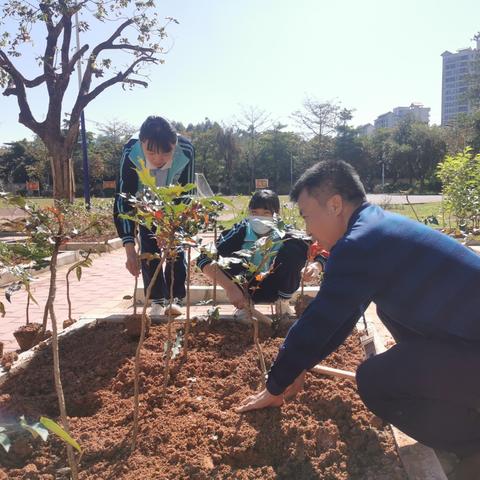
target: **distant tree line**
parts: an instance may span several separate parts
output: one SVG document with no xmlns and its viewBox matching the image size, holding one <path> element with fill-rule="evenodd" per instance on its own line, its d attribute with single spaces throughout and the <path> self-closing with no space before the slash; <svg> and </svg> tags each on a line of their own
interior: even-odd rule
<svg viewBox="0 0 480 480">
<path fill-rule="evenodd" d="M 438 192 L 441 186 L 435 174 L 437 166 L 447 154 L 454 155 L 470 146 L 474 153 L 480 152 L 480 112 L 459 117 L 454 125 L 446 127 L 432 126 L 407 118 L 393 129 L 378 129 L 368 136 L 361 135 L 360 130 L 351 126 L 353 111 L 333 102 L 321 102 L 308 97 L 304 102 L 302 109 L 292 114 L 295 131 L 275 120 L 266 112 L 255 107 L 245 108 L 237 120 L 228 125 L 205 118 L 202 123 L 185 125 L 174 121 L 177 131 L 191 138 L 196 150 L 196 171 L 204 174 L 214 191 L 227 195 L 249 193 L 255 189 L 255 179 L 268 179 L 269 187 L 281 194 L 288 193 L 292 185 L 305 170 L 319 160 L 344 159 L 356 167 L 369 192 L 391 191 Z M 37 137 L 32 140 L 24 140 L 7 143 L 0 150 L 0 182 L 3 188 L 12 184 L 23 184 L 28 181 L 39 181 L 42 194 L 49 195 L 52 187 L 49 156 L 42 141 Z M 139 127 L 114 120 L 97 128 L 97 133 L 87 133 L 91 192 L 96 195 L 112 195 L 113 190 L 103 190 L 103 180 L 117 180 L 122 146 Z M 77 143 L 73 156 L 73 162 L 77 196 L 82 193 L 83 179 L 81 143 Z"/>
</svg>

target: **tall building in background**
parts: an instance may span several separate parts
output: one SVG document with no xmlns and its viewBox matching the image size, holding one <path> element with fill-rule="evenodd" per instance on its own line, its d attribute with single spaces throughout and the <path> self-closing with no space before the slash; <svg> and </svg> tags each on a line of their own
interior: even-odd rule
<svg viewBox="0 0 480 480">
<path fill-rule="evenodd" d="M 472 70 L 474 60 L 480 52 L 480 37 L 476 36 L 476 48 L 467 48 L 459 50 L 455 53 L 445 51 L 442 55 L 443 60 L 442 79 L 442 94 L 441 125 L 449 125 L 459 114 L 463 113 L 467 114 L 471 112 L 472 107 L 467 95 L 468 91 L 468 75 Z"/>
<path fill-rule="evenodd" d="M 393 128 L 406 118 L 410 118 L 414 121 L 424 123 L 429 123 L 430 108 L 425 107 L 419 103 L 413 103 L 408 107 L 397 107 L 393 109 L 393 111 L 388 112 L 377 117 L 374 123 L 375 129 L 382 128 Z"/>
</svg>

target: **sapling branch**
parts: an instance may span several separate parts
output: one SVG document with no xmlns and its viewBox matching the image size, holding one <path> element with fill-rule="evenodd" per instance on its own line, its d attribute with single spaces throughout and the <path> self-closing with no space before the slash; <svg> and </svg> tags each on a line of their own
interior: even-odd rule
<svg viewBox="0 0 480 480">
<path fill-rule="evenodd" d="M 264 358 L 262 349 L 259 341 L 258 330 L 258 320 L 252 315 L 253 311 L 253 307 L 251 299 L 249 297 L 247 307 L 248 317 L 250 321 L 253 325 L 253 336 L 254 342 L 257 352 L 262 373 L 262 384 L 264 387 L 266 380 L 267 376 L 267 372 Z"/>
<path fill-rule="evenodd" d="M 217 279 L 216 270 L 215 268 L 213 275 L 213 288 L 212 301 L 213 307 L 215 307 L 217 303 Z M 214 245 L 218 244 L 217 243 L 217 221 L 215 217 L 214 222 Z M 214 259 L 214 261 L 217 260 L 218 256 L 218 252 L 216 251 Z"/>
<path fill-rule="evenodd" d="M 191 272 L 191 265 L 190 267 L 191 259 L 191 248 L 189 245 L 187 248 L 187 278 L 186 299 L 187 303 L 186 308 L 186 324 L 185 331 L 184 354 L 184 360 L 186 360 L 188 352 L 189 340 L 190 331 L 191 327 L 190 308 L 190 294 Z"/>
<path fill-rule="evenodd" d="M 172 346 L 172 321 L 173 317 L 172 313 L 173 297 L 174 275 L 174 266 L 175 256 L 174 252 L 170 252 L 171 259 L 170 260 L 171 264 L 170 279 L 170 289 L 169 310 L 167 324 L 167 338 L 165 355 L 165 359 L 164 380 L 162 393 L 161 398 L 163 399 L 166 393 L 166 389 L 168 384 L 170 369 L 170 362 Z"/>
<path fill-rule="evenodd" d="M 146 323 L 146 311 L 153 287 L 162 268 L 165 258 L 165 254 L 162 253 L 161 257 L 155 270 L 146 292 L 145 299 L 142 311 L 141 330 L 140 338 L 137 346 L 134 364 L 134 416 L 133 431 L 131 451 L 133 452 L 136 447 L 136 443 L 138 432 L 139 410 L 139 384 L 140 362 L 140 356 L 145 337 Z"/>
<path fill-rule="evenodd" d="M 52 327 L 52 343 L 54 374 L 55 387 L 58 400 L 61 420 L 64 430 L 70 435 L 64 396 L 60 373 L 59 349 L 57 323 L 54 308 L 54 303 L 56 292 L 56 281 L 57 259 L 61 243 L 62 223 L 59 226 L 59 235 L 56 237 L 50 265 L 50 286 L 48 296 L 49 311 Z M 73 480 L 78 480 L 78 471 L 77 464 L 72 447 L 67 444 L 67 454 Z"/>
</svg>

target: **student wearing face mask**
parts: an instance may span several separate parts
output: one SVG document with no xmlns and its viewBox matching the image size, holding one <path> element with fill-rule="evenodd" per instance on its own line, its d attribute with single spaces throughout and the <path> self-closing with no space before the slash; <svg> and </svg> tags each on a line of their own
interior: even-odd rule
<svg viewBox="0 0 480 480">
<path fill-rule="evenodd" d="M 299 287 L 302 269 L 306 263 L 308 244 L 306 240 L 295 238 L 287 232 L 282 241 L 282 235 L 276 227 L 276 217 L 279 212 L 280 203 L 277 194 L 270 190 L 260 190 L 255 192 L 251 198 L 248 206 L 249 216 L 235 225 L 229 230 L 224 231 L 217 242 L 217 252 L 220 257 L 235 257 L 235 252 L 241 250 L 253 250 L 256 244 L 263 242 L 269 238 L 278 242 L 274 247 L 278 252 L 270 263 L 266 262 L 261 272 L 272 271 L 258 284 L 259 288 L 254 291 L 253 298 L 254 303 L 275 303 L 276 311 L 282 315 L 292 315 L 289 300 Z M 206 255 L 202 253 L 197 260 L 197 264 L 204 274 L 212 279 L 216 277 L 217 283 L 225 289 L 228 299 L 238 309 L 235 313 L 236 319 L 242 321 L 247 319 L 245 308 L 248 302 L 232 277 L 243 272 L 245 268 L 240 264 L 231 264 L 228 269 L 222 269 Z M 249 260 L 259 266 L 263 258 L 258 252 Z"/>
<path fill-rule="evenodd" d="M 188 139 L 176 133 L 174 127 L 164 118 L 157 116 L 149 116 L 142 125 L 138 137 L 130 139 L 123 149 L 120 167 L 120 175 L 114 205 L 114 219 L 118 235 L 122 239 L 126 255 L 126 268 L 134 276 L 138 276 L 140 272 L 135 252 L 134 222 L 119 218 L 119 214 L 128 212 L 131 208 L 128 199 L 120 195 L 134 196 L 143 189 L 136 171 L 143 161 L 156 180 L 157 186 L 161 187 L 173 184 L 183 185 L 194 182 L 194 148 Z M 164 315 L 170 292 L 171 264 L 167 263 L 166 267 L 159 275 L 151 293 L 152 305 L 150 315 Z M 180 251 L 173 266 L 174 272 L 172 314 L 182 314 L 181 308 L 185 294 L 186 265 L 184 252 Z M 159 249 L 151 231 L 141 226 L 139 234 L 142 253 L 158 253 Z M 142 259 L 141 266 L 145 292 L 148 286 L 159 261 L 148 262 Z"/>
</svg>

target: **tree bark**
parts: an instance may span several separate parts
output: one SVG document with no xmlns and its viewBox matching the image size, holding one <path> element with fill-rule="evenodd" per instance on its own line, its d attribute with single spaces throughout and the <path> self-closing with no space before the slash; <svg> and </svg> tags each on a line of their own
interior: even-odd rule
<svg viewBox="0 0 480 480">
<path fill-rule="evenodd" d="M 64 149 L 55 149 L 51 154 L 51 163 L 53 183 L 53 196 L 55 200 L 65 200 L 72 204 L 75 197 L 75 192 L 74 175 L 72 158 L 67 153 Z"/>
</svg>

